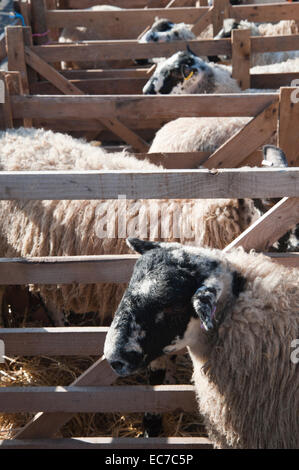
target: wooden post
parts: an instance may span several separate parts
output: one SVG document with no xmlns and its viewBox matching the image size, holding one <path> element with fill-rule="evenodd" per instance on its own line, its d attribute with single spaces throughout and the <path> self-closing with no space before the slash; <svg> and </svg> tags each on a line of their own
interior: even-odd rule
<svg viewBox="0 0 299 470">
<path fill-rule="evenodd" d="M 21 94 L 30 94 L 29 85 L 29 80 L 27 71 L 27 67 L 25 57 L 25 42 L 24 37 L 26 37 L 26 41 L 30 41 L 29 36 L 30 28 L 24 28 L 20 26 L 6 27 L 6 39 L 8 62 L 8 71 L 16 71 L 20 72 L 21 80 Z M 32 127 L 32 119 L 25 118 L 24 121 L 24 127 Z"/>
<path fill-rule="evenodd" d="M 31 5 L 32 25 L 33 33 L 42 36 L 34 36 L 34 44 L 40 45 L 47 44 L 49 40 L 49 34 L 45 34 L 48 30 L 46 18 L 46 11 L 47 9 L 46 4 L 46 0 L 31 0 Z"/>
<path fill-rule="evenodd" d="M 230 17 L 230 4 L 229 0 L 214 0 L 213 8 L 212 13 L 213 35 L 213 36 L 217 35 L 220 30 L 222 29 L 223 25 L 223 20 Z"/>
<path fill-rule="evenodd" d="M 25 47 L 24 43 L 23 28 L 20 26 L 10 26 L 6 28 L 6 42 L 8 61 L 8 71 L 20 71 L 21 76 L 23 91 L 25 94 L 29 94 L 29 87 L 27 71 L 24 48 Z"/>
<path fill-rule="evenodd" d="M 285 153 L 290 166 L 299 166 L 299 135 L 298 131 L 299 113 L 299 87 L 293 86 L 295 87 L 284 87 L 280 89 L 280 105 L 279 114 L 278 137 L 278 145 Z M 298 80 L 295 81 L 299 84 Z"/>
<path fill-rule="evenodd" d="M 0 126 L 5 129 L 14 127 L 13 126 L 13 120 L 9 94 L 7 84 L 7 74 L 4 72 L 0 71 L 0 119 L 2 120 L 3 126 Z"/>
<path fill-rule="evenodd" d="M 238 83 L 242 90 L 250 88 L 250 55 L 251 49 L 250 30 L 233 30 L 232 33 L 231 43 L 232 45 L 232 77 L 236 79 Z"/>
</svg>

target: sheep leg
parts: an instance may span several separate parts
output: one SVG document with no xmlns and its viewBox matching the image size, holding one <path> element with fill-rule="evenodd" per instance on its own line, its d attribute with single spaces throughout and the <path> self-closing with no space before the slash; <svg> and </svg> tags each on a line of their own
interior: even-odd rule
<svg viewBox="0 0 299 470">
<path fill-rule="evenodd" d="M 164 356 L 157 359 L 151 362 L 148 369 L 149 373 L 149 384 L 154 385 L 176 383 L 175 376 L 175 364 L 176 356 L 175 355 L 171 356 Z M 163 430 L 162 417 L 161 413 L 150 413 L 148 412 L 144 414 L 143 421 L 144 437 L 156 437 L 160 435 Z"/>
<path fill-rule="evenodd" d="M 65 320 L 64 315 L 62 311 L 57 309 L 53 302 L 51 300 L 47 300 L 47 302 L 45 305 L 47 311 L 50 318 L 55 326 L 65 326 Z"/>
</svg>

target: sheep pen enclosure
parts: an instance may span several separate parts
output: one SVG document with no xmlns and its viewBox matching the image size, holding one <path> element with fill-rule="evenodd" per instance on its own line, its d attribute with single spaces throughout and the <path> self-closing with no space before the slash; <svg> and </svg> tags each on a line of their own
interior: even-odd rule
<svg viewBox="0 0 299 470">
<path fill-rule="evenodd" d="M 174 200 L 233 198 L 279 198 L 275 205 L 226 247 L 226 251 L 239 246 L 264 252 L 276 263 L 299 268 L 299 253 L 275 253 L 267 250 L 289 229 L 299 222 L 299 111 L 298 72 L 250 74 L 250 58 L 252 53 L 299 50 L 299 34 L 268 37 L 252 37 L 248 31 L 234 31 L 232 39 L 198 39 L 187 42 L 197 55 L 226 55 L 231 58 L 232 74 L 242 89 L 259 88 L 254 94 L 143 96 L 142 89 L 153 66 L 137 66 L 133 63 L 125 68 L 79 69 L 61 69 L 61 63 L 66 59 L 79 62 L 97 56 L 119 62 L 169 56 L 188 45 L 184 42 L 139 44 L 136 39 L 158 16 L 191 23 L 197 36 L 211 23 L 215 34 L 219 31 L 224 18 L 232 16 L 253 21 L 299 20 L 299 4 L 290 3 L 234 6 L 223 0 L 214 0 L 214 7 L 199 6 L 193 1 L 138 0 L 105 2 L 68 0 L 31 1 L 19 3 L 21 11 L 27 26 L 11 26 L 6 29 L 7 72 L 0 72 L 4 98 L 0 104 L 0 129 L 40 127 L 84 138 L 96 146 L 104 143 L 109 151 L 126 147 L 139 159 L 163 166 L 163 170 L 0 171 L 0 201 L 81 200 L 117 200 L 121 194 L 129 200 Z M 211 448 L 211 444 L 197 414 L 193 386 L 186 383 L 191 378 L 182 372 L 177 384 L 148 386 L 143 376 L 127 382 L 118 380 L 102 354 L 108 326 L 96 326 L 76 320 L 68 326 L 48 326 L 45 311 L 28 328 L 24 317 L 17 323 L 4 322 L 0 311 L 0 339 L 5 346 L 5 355 L 13 366 L 25 358 L 30 372 L 30 363 L 50 369 L 56 361 L 57 383 L 41 382 L 19 378 L 3 366 L 0 390 L 0 411 L 4 416 L 27 413 L 26 418 L 15 422 L 12 432 L 1 432 L 0 448 L 86 448 L 119 449 L 129 448 L 164 449 Z M 123 284 L 129 281 L 137 255 L 111 254 L 89 256 L 78 253 L 78 256 L 17 257 L 0 259 L 0 280 L 1 292 L 8 286 L 80 284 L 109 283 Z M 163 124 L 180 117 L 252 117 L 244 127 L 213 152 L 147 153 L 155 133 Z M 77 414 L 110 414 L 120 421 L 127 415 L 146 412 L 176 415 L 178 420 L 170 422 L 165 435 L 154 438 L 141 438 L 140 428 L 121 431 L 106 422 L 86 435 L 80 435 L 80 423 L 59 434 L 60 430 Z M 61 44 L 56 41 L 61 27 L 92 24 L 103 30 L 105 39 L 77 44 Z M 262 159 L 261 148 L 273 135 L 277 136 L 277 145 L 285 152 L 289 168 L 258 168 Z M 127 10 L 100 12 L 76 10 L 107 2 Z M 191 416 L 184 429 L 178 432 L 185 414 Z M 107 436 L 101 431 L 106 426 L 112 434 Z M 65 358 L 74 363 L 68 370 Z M 8 300 L 0 309 L 8 310 Z M 179 358 L 185 368 L 183 353 Z M 199 423 L 199 432 L 195 425 L 196 419 Z"/>
</svg>

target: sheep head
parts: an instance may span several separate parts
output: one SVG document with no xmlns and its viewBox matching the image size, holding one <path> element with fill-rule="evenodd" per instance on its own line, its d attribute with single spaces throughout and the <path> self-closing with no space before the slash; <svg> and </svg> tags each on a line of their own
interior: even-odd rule
<svg viewBox="0 0 299 470">
<path fill-rule="evenodd" d="M 136 262 L 131 280 L 116 312 L 105 341 L 104 353 L 112 368 L 120 375 L 124 376 L 136 372 L 163 354 L 172 353 L 192 344 L 201 336 L 213 334 L 217 328 L 226 305 L 230 305 L 239 292 L 242 284 L 237 274 L 220 261 L 218 250 L 186 247 L 178 243 L 164 243 L 144 241 L 137 239 L 128 239 L 128 244 L 142 256 Z"/>
</svg>

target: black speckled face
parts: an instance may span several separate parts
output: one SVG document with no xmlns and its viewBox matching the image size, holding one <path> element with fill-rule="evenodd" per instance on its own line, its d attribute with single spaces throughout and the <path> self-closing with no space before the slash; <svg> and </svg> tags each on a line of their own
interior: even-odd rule
<svg viewBox="0 0 299 470">
<path fill-rule="evenodd" d="M 197 74 L 204 73 L 207 68 L 207 66 L 204 61 L 188 51 L 180 51 L 158 65 L 156 70 L 150 79 L 143 88 L 143 94 L 170 94 L 176 86 L 184 82 L 188 77 L 190 73 Z"/>
<path fill-rule="evenodd" d="M 192 261 L 192 257 L 177 244 L 167 244 L 167 249 L 162 245 L 147 251 L 138 259 L 130 282 L 117 311 L 106 338 L 104 353 L 112 368 L 120 375 L 128 375 L 145 366 L 166 352 L 172 352 L 186 346 L 188 342 L 186 335 L 192 321 L 199 321 L 192 306 L 191 300 L 194 293 L 211 271 L 217 267 L 217 262 L 202 257 L 199 264 Z"/>
</svg>

